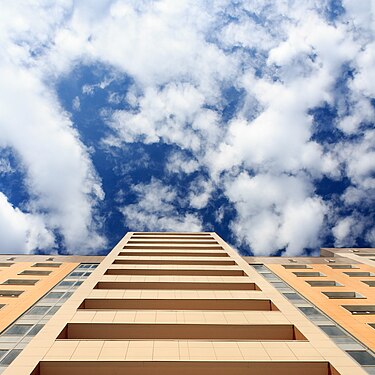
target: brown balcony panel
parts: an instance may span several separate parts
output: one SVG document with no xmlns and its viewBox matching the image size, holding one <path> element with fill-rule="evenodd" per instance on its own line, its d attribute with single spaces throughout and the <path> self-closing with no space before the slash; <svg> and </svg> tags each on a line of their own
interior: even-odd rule
<svg viewBox="0 0 375 375">
<path fill-rule="evenodd" d="M 140 339 L 147 340 L 221 340 L 274 340 L 283 341 L 306 340 L 306 338 L 298 331 L 296 327 L 290 324 L 273 324 L 245 325 L 219 324 L 137 324 L 133 323 L 129 324 L 117 323 L 68 323 L 57 338 L 59 339 L 82 340 L 136 340 Z"/>
<path fill-rule="evenodd" d="M 138 252 L 130 251 L 128 252 L 121 252 L 120 251 L 119 256 L 148 256 L 146 257 L 153 256 L 158 257 L 163 256 L 167 256 L 167 257 L 171 256 L 176 257 L 176 256 L 187 257 L 229 257 L 229 255 L 225 252 L 224 251 L 220 252 L 214 251 L 216 252 L 188 252 L 182 251 L 178 252 L 168 251 L 163 252 L 155 251 L 140 251 Z"/>
<path fill-rule="evenodd" d="M 200 245 L 196 246 L 191 246 L 175 244 L 166 245 L 156 244 L 142 244 L 136 245 L 132 244 L 130 245 L 126 245 L 122 248 L 125 249 L 132 249 L 139 250 L 146 249 L 144 250 L 150 249 L 161 250 L 165 249 L 184 250 L 194 251 L 195 250 L 223 250 L 223 248 L 219 245 L 208 245 L 204 246 Z"/>
<path fill-rule="evenodd" d="M 175 265 L 218 265 L 216 266 L 224 265 L 222 266 L 231 265 L 236 265 L 236 262 L 232 260 L 186 260 L 164 259 L 116 259 L 112 264 L 141 264 L 145 265 L 152 264 Z"/>
<path fill-rule="evenodd" d="M 95 289 L 118 289 L 125 290 L 129 289 L 142 290 L 261 290 L 255 283 L 225 283 L 195 282 L 109 282 L 103 281 L 105 282 L 98 282 L 95 287 Z"/>
<path fill-rule="evenodd" d="M 41 361 L 30 375 L 106 375 L 111 374 L 115 375 L 119 374 L 134 375 L 153 375 L 157 374 L 170 375 L 249 375 L 317 375 L 340 375 L 328 362 L 306 361 L 297 361 L 293 362 L 285 361 L 259 362 L 211 361 L 121 361 Z"/>
<path fill-rule="evenodd" d="M 82 309 L 99 310 L 103 309 L 116 310 L 186 310 L 217 310 L 221 311 L 228 310 L 251 311 L 276 311 L 278 310 L 274 304 L 269 300 L 263 299 L 85 299 L 79 308 Z"/>
<path fill-rule="evenodd" d="M 165 269 L 128 269 L 122 269 L 110 268 L 104 273 L 107 275 L 165 275 L 202 276 L 246 276 L 245 272 L 239 269 L 232 270 L 214 269 Z"/>
</svg>

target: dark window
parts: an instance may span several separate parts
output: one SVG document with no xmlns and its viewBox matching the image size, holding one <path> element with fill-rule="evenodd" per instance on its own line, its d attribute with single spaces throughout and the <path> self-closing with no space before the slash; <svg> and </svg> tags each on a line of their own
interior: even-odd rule
<svg viewBox="0 0 375 375">
<path fill-rule="evenodd" d="M 8 285 L 34 285 L 40 280 L 34 279 L 9 279 L 5 281 L 1 284 Z"/>
<path fill-rule="evenodd" d="M 374 275 L 373 273 L 369 272 L 345 272 L 343 273 L 351 277 L 373 277 Z"/>
<path fill-rule="evenodd" d="M 27 334 L 27 336 L 34 336 L 38 334 L 36 333 L 40 333 L 39 332 L 44 326 L 44 324 L 36 324 Z"/>
<path fill-rule="evenodd" d="M 84 275 L 84 272 L 71 272 L 73 273 L 69 274 L 69 276 L 76 277 L 80 277 Z"/>
<path fill-rule="evenodd" d="M 323 326 L 319 326 L 328 336 L 333 337 L 340 337 L 347 336 L 346 333 L 336 326 L 332 325 L 325 325 Z"/>
<path fill-rule="evenodd" d="M 27 315 L 43 315 L 47 313 L 51 306 L 33 306 L 27 313 Z"/>
<path fill-rule="evenodd" d="M 292 272 L 298 277 L 316 277 L 327 276 L 319 272 Z"/>
<path fill-rule="evenodd" d="M 64 292 L 52 292 L 48 293 L 45 297 L 45 299 L 57 299 L 61 298 L 64 294 Z"/>
<path fill-rule="evenodd" d="M 298 307 L 305 315 L 310 317 L 313 318 L 317 318 L 326 319 L 324 315 L 319 312 L 316 308 L 312 307 L 304 307 L 300 306 L 302 307 Z"/>
<path fill-rule="evenodd" d="M 73 285 L 74 283 L 74 281 L 64 281 L 60 282 L 57 286 L 65 287 L 69 287 Z"/>
<path fill-rule="evenodd" d="M 314 281 L 316 280 L 310 281 L 311 280 L 306 280 L 306 283 L 313 287 L 330 286 L 343 286 L 335 281 L 324 281 L 326 280 L 320 281 Z"/>
<path fill-rule="evenodd" d="M 0 290 L 0 297 L 17 297 L 23 293 L 23 291 L 19 291 L 5 290 Z"/>
<path fill-rule="evenodd" d="M 61 267 L 59 266 L 63 263 L 35 263 L 35 264 L 31 266 L 34 267 L 43 267 L 54 268 Z"/>
<path fill-rule="evenodd" d="M 329 298 L 332 299 L 364 299 L 365 297 L 360 294 L 356 292 L 321 292 Z"/>
<path fill-rule="evenodd" d="M 374 366 L 375 364 L 375 359 L 373 355 L 366 351 L 362 351 L 358 350 L 359 351 L 347 351 L 347 353 L 357 361 L 360 365 L 365 366 Z"/>
<path fill-rule="evenodd" d="M 287 299 L 295 301 L 301 301 L 305 302 L 305 300 L 300 297 L 297 293 L 283 293 L 283 294 Z"/>
<path fill-rule="evenodd" d="M 342 307 L 349 311 L 350 312 L 354 315 L 371 315 L 375 314 L 375 305 L 343 305 Z"/>
<path fill-rule="evenodd" d="M 43 271 L 29 270 L 25 270 L 18 274 L 21 275 L 26 275 L 41 276 L 45 276 L 49 275 L 52 271 Z"/>
<path fill-rule="evenodd" d="M 22 336 L 28 332 L 32 326 L 33 325 L 27 324 L 14 324 L 14 325 L 7 329 L 4 333 L 4 335 L 13 335 Z"/>
</svg>

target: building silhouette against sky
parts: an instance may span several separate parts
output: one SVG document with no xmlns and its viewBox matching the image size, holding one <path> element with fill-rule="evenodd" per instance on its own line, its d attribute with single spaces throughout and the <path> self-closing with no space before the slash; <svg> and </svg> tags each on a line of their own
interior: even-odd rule
<svg viewBox="0 0 375 375">
<path fill-rule="evenodd" d="M 278 257 L 242 257 L 214 233 L 196 233 L 132 232 L 127 234 L 106 257 L 86 256 L 4 255 L 0 257 L 0 372 L 6 375 L 90 375 L 125 374 L 129 375 L 174 374 L 295 375 L 375 374 L 375 334 L 374 267 L 375 249 L 321 249 L 321 257 L 282 258 Z"/>
</svg>

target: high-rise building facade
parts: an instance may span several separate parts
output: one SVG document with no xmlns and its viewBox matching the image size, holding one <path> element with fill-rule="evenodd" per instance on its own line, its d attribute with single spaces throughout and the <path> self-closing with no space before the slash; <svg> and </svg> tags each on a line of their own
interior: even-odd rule
<svg viewBox="0 0 375 375">
<path fill-rule="evenodd" d="M 3 296 L 5 308 L 15 313 L 4 321 L 0 338 L 0 368 L 4 375 L 41 375 L 174 374 L 295 375 L 346 375 L 373 373 L 373 324 L 372 265 L 371 255 L 361 256 L 367 249 L 357 253 L 344 249 L 323 249 L 321 258 L 242 257 L 214 233 L 195 233 L 131 232 L 126 235 L 105 258 L 83 257 L 75 260 L 56 257 L 52 260 L 26 260 L 8 275 L 0 273 L 4 291 L 23 292 L 17 296 Z M 51 270 L 49 275 L 22 274 L 34 270 Z M 24 293 L 25 299 L 21 308 L 15 303 Z M 358 276 L 348 274 L 355 271 Z M 34 286 L 32 279 L 38 279 Z"/>
</svg>

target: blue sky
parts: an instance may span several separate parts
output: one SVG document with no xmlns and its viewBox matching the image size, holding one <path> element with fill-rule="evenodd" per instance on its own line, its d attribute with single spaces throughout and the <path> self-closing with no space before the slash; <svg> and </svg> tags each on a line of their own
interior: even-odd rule
<svg viewBox="0 0 375 375">
<path fill-rule="evenodd" d="M 315 254 L 320 247 L 375 246 L 375 71 L 374 10 L 370 0 L 314 1 L 217 1 L 213 2 L 179 1 L 41 1 L 37 3 L 21 1 L 1 3 L 0 26 L 0 253 L 107 253 L 126 231 L 216 231 L 243 254 L 268 255 L 290 255 Z"/>
</svg>

